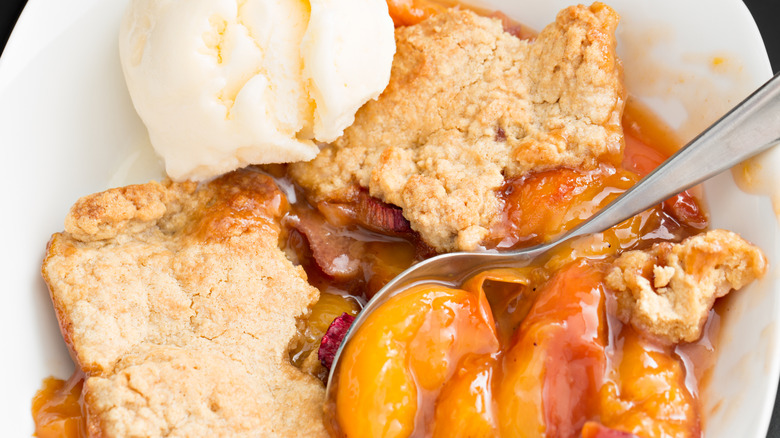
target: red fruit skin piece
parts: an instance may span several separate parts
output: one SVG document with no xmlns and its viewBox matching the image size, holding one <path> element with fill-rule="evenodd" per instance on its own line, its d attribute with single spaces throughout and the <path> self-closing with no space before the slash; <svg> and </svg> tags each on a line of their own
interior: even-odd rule
<svg viewBox="0 0 780 438">
<path fill-rule="evenodd" d="M 337 351 L 343 340 L 348 330 L 356 318 L 345 312 L 334 320 L 329 327 L 322 339 L 320 345 L 318 352 L 318 357 L 322 365 L 329 370 L 330 370 Z"/>
<path fill-rule="evenodd" d="M 402 209 L 398 207 L 384 202 L 371 196 L 366 191 L 361 191 L 358 197 L 358 201 L 356 211 L 357 220 L 367 227 L 377 231 L 395 234 L 404 234 L 412 232 L 411 226 L 409 222 L 403 215 Z"/>
</svg>

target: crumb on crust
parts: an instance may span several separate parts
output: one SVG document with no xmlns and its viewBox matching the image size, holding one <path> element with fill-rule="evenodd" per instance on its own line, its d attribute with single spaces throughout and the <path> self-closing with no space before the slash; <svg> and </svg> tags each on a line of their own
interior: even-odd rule
<svg viewBox="0 0 780 438">
<path fill-rule="evenodd" d="M 615 31 L 619 15 L 599 2 L 590 7 L 574 6 L 566 9 L 532 41 L 521 40 L 503 31 L 500 20 L 481 17 L 467 10 L 449 9 L 418 24 L 396 29 L 397 50 L 388 87 L 376 101 L 369 102 L 359 111 L 354 124 L 333 144 L 324 148 L 312 162 L 292 164 L 291 176 L 317 200 L 347 201 L 354 196 L 355 187 L 368 188 L 371 195 L 402 208 L 406 217 L 427 243 L 442 251 L 475 249 L 485 237 L 502 207 L 496 193 L 506 178 L 560 166 L 593 168 L 601 158 L 620 156 L 623 144 L 620 121 L 624 102 L 620 63 L 615 53 Z"/>
<path fill-rule="evenodd" d="M 714 230 L 691 237 L 678 244 L 665 242 L 653 245 L 648 251 L 629 251 L 621 255 L 614 263 L 614 267 L 607 277 L 607 285 L 615 291 L 617 300 L 617 315 L 625 323 L 629 323 L 639 330 L 670 343 L 693 342 L 701 337 L 702 329 L 715 300 L 727 294 L 732 290 L 739 289 L 763 275 L 766 269 L 766 261 L 762 251 L 732 232 L 724 230 Z"/>
</svg>

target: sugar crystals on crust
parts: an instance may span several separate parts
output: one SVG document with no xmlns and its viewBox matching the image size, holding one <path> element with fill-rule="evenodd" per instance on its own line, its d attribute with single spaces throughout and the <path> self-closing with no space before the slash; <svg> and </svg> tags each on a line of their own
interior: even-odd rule
<svg viewBox="0 0 780 438">
<path fill-rule="evenodd" d="M 722 297 L 734 289 L 739 289 L 763 275 L 766 269 L 766 261 L 762 251 L 732 232 L 724 230 L 713 230 L 706 233 L 691 237 L 678 244 L 663 242 L 655 245 L 647 251 L 629 251 L 623 254 L 615 261 L 613 269 L 607 277 L 607 285 L 616 292 L 618 317 L 623 321 L 631 324 L 640 330 L 671 343 L 696 341 L 701 335 L 703 326 L 716 298 Z"/>
<path fill-rule="evenodd" d="M 416 25 L 395 30 L 397 49 L 389 84 L 378 100 L 367 103 L 358 113 L 354 124 L 332 145 L 325 148 L 312 162 L 292 164 L 291 172 L 295 180 L 310 191 L 317 200 L 350 200 L 356 186 L 368 188 L 371 195 L 403 208 L 405 216 L 428 243 L 440 250 L 472 250 L 482 241 L 502 207 L 495 193 L 507 178 L 557 166 L 594 167 L 600 158 L 620 156 L 623 141 L 620 123 L 623 105 L 620 62 L 615 55 L 617 14 L 607 6 L 596 2 L 592 7 L 576 6 L 565 9 L 532 41 L 523 41 L 502 30 L 501 22 L 458 9 L 444 11 Z"/>
<path fill-rule="evenodd" d="M 321 417 L 324 390 L 321 382 L 290 364 L 287 349 L 296 332 L 296 323 L 318 299 L 318 291 L 307 283 L 304 271 L 290 262 L 278 247 L 279 221 L 288 204 L 270 177 L 248 169 L 231 173 L 201 187 L 191 183 L 153 183 L 110 190 L 80 199 L 68 214 L 65 232 L 54 235 L 49 245 L 43 268 L 63 334 L 77 362 L 87 375 L 84 393 L 90 435 L 136 437 L 171 436 L 326 436 Z"/>
</svg>

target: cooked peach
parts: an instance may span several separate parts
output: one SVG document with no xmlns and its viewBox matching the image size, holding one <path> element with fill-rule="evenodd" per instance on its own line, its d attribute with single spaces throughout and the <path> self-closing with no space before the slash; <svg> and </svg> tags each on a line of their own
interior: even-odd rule
<svg viewBox="0 0 780 438">
<path fill-rule="evenodd" d="M 512 345 L 503 357 L 501 380 L 495 391 L 501 437 L 539 437 L 543 436 L 574 437 L 587 420 L 596 413 L 598 393 L 605 367 L 606 324 L 604 324 L 604 296 L 601 272 L 585 263 L 571 265 L 555 275 L 543 288 L 530 312 L 517 331 Z"/>
<path fill-rule="evenodd" d="M 475 438 L 496 436 L 497 426 L 492 391 L 494 368 L 497 361 L 489 355 L 468 356 L 463 359 L 456 372 L 443 388 L 436 402 L 434 417 L 433 438 L 451 438 L 464 437 Z"/>
<path fill-rule="evenodd" d="M 505 218 L 497 223 L 491 231 L 492 237 L 488 245 L 503 248 L 519 246 L 527 246 L 548 240 L 564 231 L 572 228 L 589 217 L 634 184 L 638 178 L 634 173 L 617 169 L 608 165 L 603 165 L 595 169 L 586 171 L 563 168 L 534 173 L 524 177 L 508 180 L 500 194 L 506 203 Z"/>
<path fill-rule="evenodd" d="M 354 298 L 344 296 L 331 293 L 322 292 L 318 301 L 312 308 L 311 312 L 306 322 L 305 328 L 302 332 L 296 343 L 292 346 L 290 353 L 290 358 L 294 364 L 300 366 L 303 362 L 313 351 L 316 356 L 321 339 L 334 319 L 343 313 L 347 313 L 353 316 L 359 312 L 360 306 Z"/>
<path fill-rule="evenodd" d="M 396 27 L 399 26 L 407 26 L 415 24 L 443 10 L 446 7 L 440 2 L 428 0 L 388 0 L 387 2 L 390 15 Z"/>
<path fill-rule="evenodd" d="M 462 358 L 469 354 L 490 354 L 498 350 L 498 344 L 489 309 L 485 309 L 486 303 L 475 293 L 434 285 L 426 285 L 413 288 L 393 298 L 371 315 L 359 329 L 344 350 L 337 381 L 336 408 L 337 421 L 346 436 L 367 437 L 408 437 L 416 428 L 431 426 L 418 421 L 418 401 L 422 400 L 424 404 L 432 403 L 444 384 L 455 374 Z"/>
<path fill-rule="evenodd" d="M 677 437 L 700 437 L 700 418 L 695 399 L 686 386 L 686 372 L 680 359 L 674 355 L 672 347 L 658 345 L 640 336 L 631 327 L 625 326 L 615 342 L 619 347 L 615 356 L 615 367 L 608 372 L 608 380 L 600 391 L 601 405 L 601 421 L 606 427 L 633 433 L 644 438 Z"/>
</svg>

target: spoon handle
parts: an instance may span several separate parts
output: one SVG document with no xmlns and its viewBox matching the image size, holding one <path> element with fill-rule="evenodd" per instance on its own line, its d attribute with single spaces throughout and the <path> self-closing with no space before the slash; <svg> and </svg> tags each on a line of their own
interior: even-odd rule
<svg viewBox="0 0 780 438">
<path fill-rule="evenodd" d="M 561 240 L 602 231 L 695 185 L 777 144 L 780 139 L 780 73 L 771 79 L 714 124 L 665 161 L 652 172 L 588 220 L 565 235 Z"/>
</svg>

